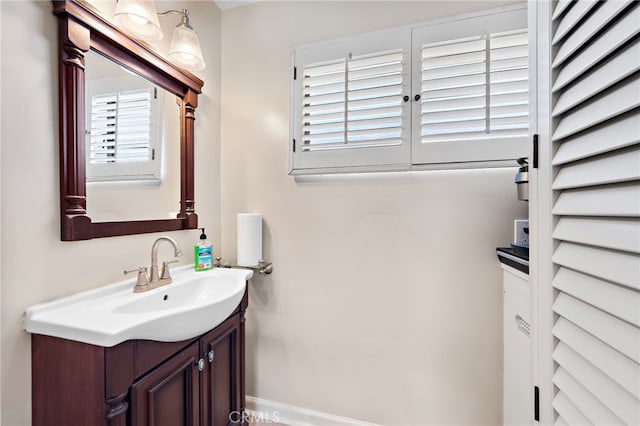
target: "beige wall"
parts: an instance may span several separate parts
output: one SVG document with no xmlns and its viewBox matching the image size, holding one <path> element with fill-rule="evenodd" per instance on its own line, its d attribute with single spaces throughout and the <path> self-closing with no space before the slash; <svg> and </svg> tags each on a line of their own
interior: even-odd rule
<svg viewBox="0 0 640 426">
<path fill-rule="evenodd" d="M 30 424 L 30 351 L 29 336 L 22 329 L 22 315 L 26 307 L 58 297 L 120 280 L 123 268 L 148 264 L 151 244 L 158 235 L 151 234 L 136 236 L 100 239 L 82 242 L 61 242 L 59 227 L 57 108 L 57 25 L 50 1 L 0 1 L 2 27 L 1 170 L 2 196 L 1 223 L 2 276 L 1 310 L 2 374 L 2 426 L 25 426 Z M 220 174 L 218 164 L 220 145 L 219 131 L 220 111 L 220 12 L 213 2 L 177 2 L 158 2 L 159 10 L 185 6 L 191 10 L 191 22 L 201 36 L 207 68 L 198 74 L 205 82 L 196 115 L 196 206 L 200 220 L 218 250 L 220 238 Z M 181 259 L 182 264 L 192 262 L 190 247 L 199 239 L 196 230 L 169 233 L 178 240 L 185 254 Z M 163 18 L 165 37 L 169 38 L 176 21 Z M 161 256 L 173 256 L 169 247 L 161 248 Z M 161 52 L 165 45 L 160 43 L 158 48 Z"/>
<path fill-rule="evenodd" d="M 258 212 L 264 214 L 265 257 L 275 262 L 272 276 L 255 278 L 251 285 L 247 329 L 247 383 L 249 395 L 339 415 L 385 424 L 498 424 L 501 420 L 501 276 L 494 250 L 497 245 L 509 244 L 513 219 L 526 216 L 526 204 L 515 200 L 514 169 L 316 177 L 297 181 L 288 175 L 290 67 L 290 46 L 482 9 L 505 3 L 489 2 L 312 2 L 263 2 L 222 12 L 222 233 L 224 257 L 235 257 L 235 213 Z"/>
</svg>

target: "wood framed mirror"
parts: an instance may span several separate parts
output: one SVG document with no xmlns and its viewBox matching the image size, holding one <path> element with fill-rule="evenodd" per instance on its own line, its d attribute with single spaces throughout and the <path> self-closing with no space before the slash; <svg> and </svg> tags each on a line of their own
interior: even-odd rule
<svg viewBox="0 0 640 426">
<path fill-rule="evenodd" d="M 59 33 L 59 118 L 61 240 L 70 241 L 116 236 L 197 228 L 194 194 L 194 125 L 197 97 L 201 92 L 203 81 L 189 72 L 170 63 L 141 42 L 130 37 L 101 16 L 91 5 L 79 0 L 53 0 L 54 14 L 58 17 Z M 86 164 L 87 152 L 85 106 L 85 59 L 88 51 L 93 51 L 128 71 L 138 75 L 168 92 L 176 96 L 179 113 L 179 140 L 166 142 L 180 145 L 179 174 L 179 211 L 172 218 L 158 219 L 103 221 L 95 221 L 87 214 L 87 172 Z"/>
</svg>

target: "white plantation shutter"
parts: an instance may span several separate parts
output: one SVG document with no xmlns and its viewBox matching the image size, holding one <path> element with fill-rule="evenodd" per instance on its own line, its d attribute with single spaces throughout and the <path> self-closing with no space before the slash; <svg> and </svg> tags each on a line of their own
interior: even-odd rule
<svg viewBox="0 0 640 426">
<path fill-rule="evenodd" d="M 528 137 L 528 76 L 527 31 L 521 31 L 475 37 L 470 40 L 461 40 L 422 46 L 422 143 L 462 140 L 473 140 L 492 137 Z"/>
<path fill-rule="evenodd" d="M 515 138 L 528 139 L 528 133 L 529 108 L 528 101 L 528 34 L 526 30 L 497 34 L 491 34 L 487 37 L 490 69 L 487 90 L 489 94 L 489 121 L 488 134 L 504 138 Z"/>
<path fill-rule="evenodd" d="M 295 143 L 293 157 L 293 169 L 300 171 L 306 169 L 326 169 L 359 166 L 384 166 L 405 165 L 409 163 L 409 105 L 402 97 L 410 94 L 410 30 L 395 30 L 296 49 L 294 53 L 294 62 L 296 77 L 294 81 L 293 132 Z"/>
<path fill-rule="evenodd" d="M 91 103 L 90 142 L 90 164 L 140 161 L 150 161 L 152 153 L 151 134 L 151 102 L 153 94 L 153 89 L 138 90 L 112 93 L 92 96 Z"/>
<path fill-rule="evenodd" d="M 556 318 L 552 333 L 556 340 L 553 356 L 555 371 L 552 379 L 556 388 L 552 403 L 556 424 L 640 424 L 640 38 L 640 3 L 632 1 L 601 1 L 554 2 L 553 23 L 552 93 L 554 101 L 551 114 L 554 176 L 552 187 L 555 202 L 553 206 L 555 248 L 552 259 L 556 271 L 552 283 L 556 292 L 552 308 Z"/>
<path fill-rule="evenodd" d="M 89 163 L 92 164 L 106 162 L 115 157 L 116 126 L 117 120 L 117 93 L 107 93 L 107 94 L 92 96 L 90 101 L 89 136 Z"/>
<path fill-rule="evenodd" d="M 401 145 L 402 141 L 402 108 L 403 58 L 402 51 L 398 50 L 343 59 L 335 63 L 304 66 L 302 72 L 304 90 L 303 105 L 303 134 L 300 149 L 307 151 L 335 149 L 351 149 L 364 147 Z M 347 89 L 345 93 L 345 81 Z"/>
<path fill-rule="evenodd" d="M 422 142 L 445 140 L 453 140 L 457 138 L 483 137 L 489 126 L 487 102 L 488 98 L 487 85 L 487 72 L 488 44 L 481 36 L 470 40 L 447 42 L 422 46 Z"/>
<path fill-rule="evenodd" d="M 413 91 L 421 98 L 413 106 L 413 164 L 474 162 L 511 160 L 525 155 L 528 136 L 528 45 L 526 9 L 517 9 L 414 29 L 413 42 Z"/>
</svg>

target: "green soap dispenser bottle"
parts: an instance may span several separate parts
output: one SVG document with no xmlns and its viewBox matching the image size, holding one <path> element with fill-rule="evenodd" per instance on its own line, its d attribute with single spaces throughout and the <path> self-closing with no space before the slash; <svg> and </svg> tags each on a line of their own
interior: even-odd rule
<svg viewBox="0 0 640 426">
<path fill-rule="evenodd" d="M 213 251 L 212 244 L 207 243 L 207 237 L 205 233 L 205 228 L 198 228 L 202 230 L 200 237 L 200 241 L 195 245 L 194 250 L 194 255 L 195 271 L 203 271 L 212 269 L 213 265 Z"/>
</svg>

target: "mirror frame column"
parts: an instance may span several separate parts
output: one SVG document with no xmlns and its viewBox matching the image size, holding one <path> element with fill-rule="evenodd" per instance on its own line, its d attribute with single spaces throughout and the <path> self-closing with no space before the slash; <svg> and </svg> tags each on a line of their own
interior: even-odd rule
<svg viewBox="0 0 640 426">
<path fill-rule="evenodd" d="M 181 216 L 185 217 L 188 224 L 194 228 L 197 227 L 197 216 L 195 212 L 195 192 L 193 174 L 195 167 L 195 159 L 194 144 L 187 142 L 195 140 L 195 110 L 197 107 L 197 94 L 190 89 L 185 96 L 181 106 L 181 127 L 184 126 L 181 130 L 181 165 L 181 194 L 183 194 L 181 206 Z M 191 170 L 191 180 L 187 174 L 187 170 Z"/>
<path fill-rule="evenodd" d="M 90 30 L 73 19 L 60 20 L 59 31 L 59 67 L 60 89 L 59 104 L 60 124 L 59 128 L 60 156 L 60 172 L 61 220 L 62 240 L 75 240 L 92 238 L 86 232 L 90 227 L 91 220 L 87 215 L 86 206 L 85 145 L 84 140 L 85 118 L 85 56 L 90 47 Z"/>
</svg>

